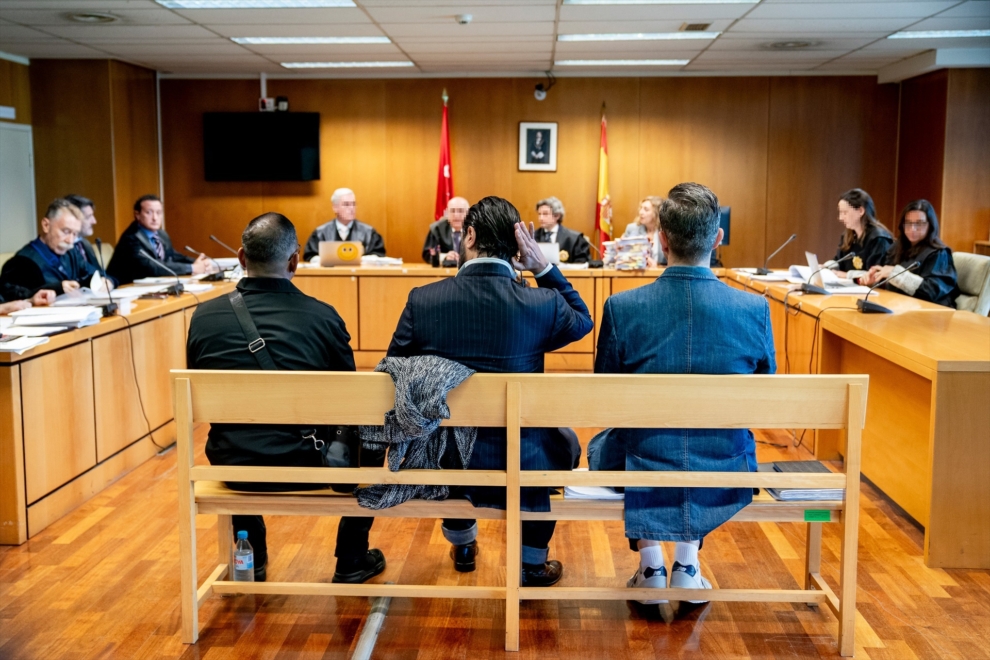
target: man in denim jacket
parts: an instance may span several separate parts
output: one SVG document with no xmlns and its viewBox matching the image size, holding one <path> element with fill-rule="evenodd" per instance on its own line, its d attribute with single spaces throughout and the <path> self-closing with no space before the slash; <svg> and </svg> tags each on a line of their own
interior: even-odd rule
<svg viewBox="0 0 990 660">
<path fill-rule="evenodd" d="M 776 371 L 773 339 L 767 300 L 732 288 L 720 282 L 709 267 L 710 255 L 723 238 L 719 223 L 719 203 L 713 191 L 697 183 L 682 183 L 672 189 L 660 210 L 660 243 L 669 265 L 655 283 L 610 297 L 605 303 L 595 369 L 596 373 L 703 374 L 768 374 Z M 752 489 L 627 488 L 625 496 L 625 525 L 631 548 L 640 552 L 641 566 L 627 586 L 667 588 L 667 573 L 660 541 L 676 541 L 675 557 L 670 571 L 670 587 L 709 589 L 712 585 L 701 576 L 698 554 L 702 538 L 752 501 Z M 755 444 L 750 430 L 702 429 L 612 429 L 595 438 L 589 447 L 589 463 L 592 470 L 756 471 Z M 667 602 L 661 598 L 642 602 L 646 604 Z"/>
</svg>

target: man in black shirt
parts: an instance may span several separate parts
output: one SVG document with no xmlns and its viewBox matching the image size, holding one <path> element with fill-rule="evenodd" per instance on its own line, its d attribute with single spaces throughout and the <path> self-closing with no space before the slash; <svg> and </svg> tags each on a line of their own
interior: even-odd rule
<svg viewBox="0 0 990 660">
<path fill-rule="evenodd" d="M 344 322 L 332 307 L 300 292 L 290 281 L 299 265 L 299 244 L 294 225 L 283 215 L 269 212 L 252 220 L 244 231 L 238 257 L 246 275 L 236 287 L 275 367 L 280 370 L 300 370 L 355 371 L 353 356 Z M 240 424 L 212 424 L 205 451 L 211 464 L 322 467 L 324 458 L 314 445 L 312 432 L 293 425 L 268 426 Z M 259 370 L 259 359 L 247 348 L 249 343 L 235 313 L 231 298 L 226 295 L 199 305 L 190 323 L 187 345 L 187 365 L 193 369 Z M 335 555 L 338 559 L 333 582 L 363 582 L 385 570 L 385 560 L 379 549 L 368 550 L 368 535 L 374 518 L 344 518 L 339 523 Z M 263 581 L 266 577 L 267 554 L 266 531 L 262 516 L 233 516 L 234 531 L 246 530 L 255 553 L 256 579 Z M 296 490 L 323 487 L 318 485 L 288 484 L 228 484 L 238 490 Z M 326 427 L 317 430 L 316 436 L 327 442 Z M 333 434 L 345 434 L 347 429 L 333 427 Z M 350 452 L 356 457 L 360 449 L 355 445 Z"/>
</svg>

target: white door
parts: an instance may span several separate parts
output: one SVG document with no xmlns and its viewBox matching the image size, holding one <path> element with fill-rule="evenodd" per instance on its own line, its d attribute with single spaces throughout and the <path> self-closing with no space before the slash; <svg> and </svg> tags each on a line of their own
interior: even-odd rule
<svg viewBox="0 0 990 660">
<path fill-rule="evenodd" d="M 30 125 L 0 122 L 0 253 L 15 252 L 37 235 L 32 137 L 32 130 Z"/>
</svg>

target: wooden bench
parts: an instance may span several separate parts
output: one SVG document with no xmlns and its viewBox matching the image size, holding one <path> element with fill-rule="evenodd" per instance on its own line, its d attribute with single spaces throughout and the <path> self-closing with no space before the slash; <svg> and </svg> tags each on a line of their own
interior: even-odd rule
<svg viewBox="0 0 990 660">
<path fill-rule="evenodd" d="M 172 371 L 177 436 L 180 519 L 182 638 L 187 644 L 198 641 L 198 609 L 212 593 L 227 593 L 501 599 L 506 601 L 506 651 L 519 649 L 519 605 L 521 600 L 618 600 L 656 598 L 656 590 L 615 587 L 521 588 L 521 520 L 622 520 L 622 502 L 554 500 L 550 513 L 520 512 L 520 486 L 587 486 L 845 488 L 844 501 L 783 503 L 761 494 L 732 521 L 808 522 L 805 589 L 714 589 L 703 594 L 706 600 L 823 603 L 837 615 L 840 654 L 852 656 L 854 643 L 861 434 L 865 419 L 868 376 L 778 376 L 477 374 L 450 393 L 451 425 L 507 428 L 507 471 L 389 471 L 384 468 L 274 468 L 194 465 L 193 426 L 200 423 L 380 424 L 394 402 L 394 387 L 389 375 L 376 373 L 208 371 Z M 231 581 L 231 514 L 244 514 L 506 519 L 506 584 L 486 586 L 460 586 L 265 582 L 249 583 Z M 841 429 L 846 437 L 844 473 L 813 474 L 686 472 L 578 472 L 522 471 L 518 468 L 521 427 Z M 507 511 L 475 508 L 465 501 L 413 501 L 380 512 L 361 509 L 353 498 L 322 490 L 290 493 L 240 493 L 225 488 L 224 481 L 312 483 L 372 483 L 495 486 L 506 487 Z M 218 564 L 201 585 L 197 575 L 195 514 L 218 515 Z M 820 575 L 822 522 L 835 522 L 842 526 L 839 594 L 834 592 Z M 668 588 L 664 596 L 674 601 L 698 598 L 698 591 Z M 345 411 L 325 402 L 348 400 Z"/>
</svg>

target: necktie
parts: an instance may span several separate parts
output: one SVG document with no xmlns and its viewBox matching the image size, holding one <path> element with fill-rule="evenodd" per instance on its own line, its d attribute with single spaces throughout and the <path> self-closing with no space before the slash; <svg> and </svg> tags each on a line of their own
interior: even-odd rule
<svg viewBox="0 0 990 660">
<path fill-rule="evenodd" d="M 75 245 L 76 249 L 79 253 L 83 260 L 83 261 L 87 261 L 87 255 L 81 241 L 77 241 Z"/>
<path fill-rule="evenodd" d="M 157 234 L 151 234 L 151 240 L 152 244 L 155 250 L 156 255 L 159 260 L 165 260 L 165 254 L 163 244 L 160 240 Z"/>
<path fill-rule="evenodd" d="M 459 253 L 459 249 L 461 237 L 461 232 L 456 230 L 453 234 L 453 250 Z"/>
</svg>

